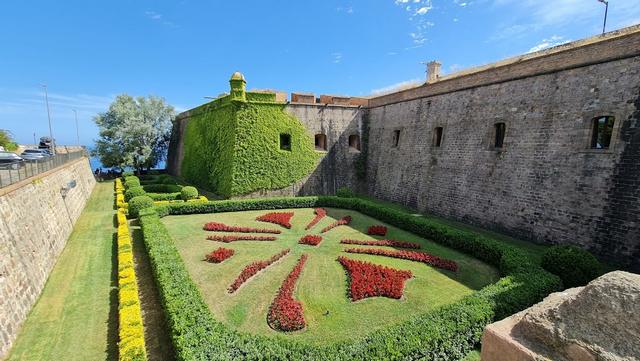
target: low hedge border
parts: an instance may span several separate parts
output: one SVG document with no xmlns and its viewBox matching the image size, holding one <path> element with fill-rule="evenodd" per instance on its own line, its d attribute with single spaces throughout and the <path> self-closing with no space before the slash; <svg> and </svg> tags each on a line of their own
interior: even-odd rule
<svg viewBox="0 0 640 361">
<path fill-rule="evenodd" d="M 119 326 L 119 340 L 118 344 L 119 360 L 124 361 L 138 361 L 147 360 L 144 336 L 144 332 L 138 288 L 134 265 L 131 239 L 124 210 L 120 209 L 117 213 L 117 220 L 118 226 L 117 230 L 118 272 Z"/>
<path fill-rule="evenodd" d="M 458 360 L 479 343 L 484 327 L 489 323 L 519 311 L 539 301 L 548 294 L 561 288 L 561 280 L 530 260 L 524 252 L 514 247 L 469 231 L 460 230 L 397 210 L 388 208 L 371 200 L 322 196 L 310 197 L 280 198 L 174 203 L 141 210 L 139 219 L 166 315 L 178 360 L 211 359 L 294 359 L 299 360 L 392 359 Z M 498 267 L 502 276 L 500 280 L 456 302 L 417 316 L 406 322 L 376 331 L 359 340 L 324 346 L 305 344 L 280 337 L 269 338 L 262 336 L 240 333 L 214 319 L 199 290 L 191 278 L 168 232 L 160 220 L 162 216 L 170 215 L 309 207 L 331 207 L 355 210 L 472 256 Z"/>
</svg>

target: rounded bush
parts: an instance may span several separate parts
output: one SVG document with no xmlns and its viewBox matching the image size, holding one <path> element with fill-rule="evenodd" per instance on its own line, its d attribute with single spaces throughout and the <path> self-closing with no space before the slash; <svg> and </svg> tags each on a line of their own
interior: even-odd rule
<svg viewBox="0 0 640 361">
<path fill-rule="evenodd" d="M 155 206 L 154 205 L 153 200 L 149 197 L 145 195 L 140 195 L 142 196 L 137 196 L 132 198 L 129 202 L 129 206 L 128 210 L 130 216 L 134 217 L 138 217 L 141 210 Z"/>
<path fill-rule="evenodd" d="M 342 187 L 338 189 L 336 193 L 337 196 L 347 198 L 351 198 L 355 196 L 355 194 L 352 190 L 347 187 Z"/>
<path fill-rule="evenodd" d="M 599 276 L 602 272 L 602 266 L 598 260 L 590 253 L 578 247 L 569 245 L 563 245 L 561 246 L 552 246 L 545 251 L 542 257 L 542 267 L 548 271 L 560 277 L 563 283 L 566 288 L 582 286 Z"/>
<path fill-rule="evenodd" d="M 125 178 L 130 176 L 134 176 L 134 172 L 132 171 L 126 171 L 122 173 L 122 176 L 125 177 Z"/>
<path fill-rule="evenodd" d="M 181 193 L 181 198 L 184 200 L 194 199 L 198 198 L 198 192 L 196 188 L 191 186 L 186 186 L 182 188 Z"/>
<path fill-rule="evenodd" d="M 124 194 L 125 198 L 125 201 L 128 202 L 133 198 L 138 196 L 142 196 L 146 193 L 142 186 L 133 186 L 128 188 L 127 189 Z"/>
<path fill-rule="evenodd" d="M 136 186 L 140 186 L 140 181 L 138 177 L 134 176 L 129 176 L 124 178 L 125 182 L 124 183 L 125 187 L 129 188 L 130 187 Z"/>
</svg>

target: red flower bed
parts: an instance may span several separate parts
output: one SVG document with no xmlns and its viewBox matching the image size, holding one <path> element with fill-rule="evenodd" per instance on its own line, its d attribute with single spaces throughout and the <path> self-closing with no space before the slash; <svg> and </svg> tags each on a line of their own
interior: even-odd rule
<svg viewBox="0 0 640 361">
<path fill-rule="evenodd" d="M 322 241 L 322 237 L 318 235 L 305 235 L 300 239 L 298 243 L 301 244 L 316 246 Z"/>
<path fill-rule="evenodd" d="M 311 222 L 309 222 L 305 228 L 305 230 L 309 230 L 310 229 L 318 223 L 321 219 L 325 217 L 327 213 L 325 209 L 321 208 L 316 208 L 314 212 L 316 216 L 313 218 Z"/>
<path fill-rule="evenodd" d="M 236 241 L 241 241 L 245 240 L 250 241 L 272 241 L 276 240 L 276 237 L 270 236 L 264 236 L 242 235 L 210 235 L 206 237 L 209 240 L 217 241 L 221 242 L 228 243 Z"/>
<path fill-rule="evenodd" d="M 266 222 L 277 224 L 282 226 L 288 229 L 292 228 L 291 227 L 290 221 L 294 214 L 293 212 L 271 212 L 256 218 L 257 221 Z"/>
<path fill-rule="evenodd" d="M 250 233 L 265 233 L 280 234 L 281 232 L 280 230 L 266 229 L 247 227 L 229 226 L 222 223 L 216 222 L 209 222 L 204 225 L 203 229 L 207 231 L 231 232 Z"/>
<path fill-rule="evenodd" d="M 416 251 L 398 250 L 372 249 L 358 248 L 345 249 L 345 252 L 352 253 L 367 254 L 384 256 L 409 260 L 420 262 L 439 268 L 456 272 L 458 267 L 456 262 L 425 253 Z"/>
<path fill-rule="evenodd" d="M 386 227 L 382 225 L 374 225 L 368 227 L 367 234 L 372 235 L 385 236 L 387 233 L 387 227 Z"/>
<path fill-rule="evenodd" d="M 404 248 L 419 249 L 421 248 L 420 244 L 412 242 L 401 241 L 393 240 L 358 240 L 344 239 L 339 243 L 346 244 L 364 245 L 373 246 L 387 246 L 391 247 Z"/>
<path fill-rule="evenodd" d="M 287 277 L 281 286 L 275 298 L 270 307 L 267 317 L 267 322 L 272 329 L 288 332 L 303 329 L 306 325 L 303 313 L 302 303 L 294 299 L 293 294 L 296 282 L 303 268 L 307 258 L 307 254 L 303 254 L 291 272 Z"/>
<path fill-rule="evenodd" d="M 221 247 L 220 247 L 205 256 L 205 260 L 209 262 L 215 263 L 219 263 L 229 258 L 234 254 L 234 250 Z"/>
<path fill-rule="evenodd" d="M 338 226 L 343 225 L 347 225 L 351 222 L 352 218 L 352 217 L 348 215 L 343 217 L 339 220 L 322 229 L 321 233 L 324 233 Z"/>
<path fill-rule="evenodd" d="M 289 253 L 290 249 L 286 249 L 274 255 L 267 260 L 263 260 L 257 261 L 251 263 L 245 267 L 234 281 L 228 288 L 228 293 L 233 293 L 238 290 L 242 284 L 259 272 L 275 262 L 284 256 Z"/>
<path fill-rule="evenodd" d="M 403 295 L 404 283 L 406 280 L 412 277 L 412 273 L 409 271 L 395 269 L 383 266 L 361 261 L 349 259 L 345 257 L 339 257 L 338 260 L 347 271 L 350 281 L 350 296 L 353 301 L 357 301 L 365 298 L 382 296 L 396 299 L 400 299 Z"/>
</svg>

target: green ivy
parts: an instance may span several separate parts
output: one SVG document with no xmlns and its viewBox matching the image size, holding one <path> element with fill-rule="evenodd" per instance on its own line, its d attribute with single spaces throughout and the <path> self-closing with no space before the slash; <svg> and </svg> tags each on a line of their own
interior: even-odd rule
<svg viewBox="0 0 640 361">
<path fill-rule="evenodd" d="M 184 155 L 181 172 L 183 177 L 189 182 L 227 197 L 259 191 L 284 188 L 305 177 L 315 168 L 320 156 L 314 149 L 313 140 L 299 120 L 284 111 L 284 104 L 274 102 L 274 94 L 247 93 L 247 101 L 231 101 L 228 96 L 219 98 L 192 111 L 183 136 L 184 148 Z M 281 150 L 279 142 L 281 133 L 289 134 L 291 138 L 291 150 Z"/>
</svg>

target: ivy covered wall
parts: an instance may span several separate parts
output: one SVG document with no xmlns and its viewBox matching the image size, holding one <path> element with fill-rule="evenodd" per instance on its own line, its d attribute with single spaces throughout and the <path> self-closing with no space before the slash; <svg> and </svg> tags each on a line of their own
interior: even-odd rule
<svg viewBox="0 0 640 361">
<path fill-rule="evenodd" d="M 284 103 L 275 103 L 275 95 L 270 93 L 244 92 L 244 79 L 233 75 L 231 82 L 231 94 L 220 98 L 190 111 L 189 119 L 183 136 L 184 148 L 184 157 L 182 161 L 181 174 L 188 181 L 226 197 L 241 195 L 261 190 L 270 190 L 284 188 L 307 176 L 316 167 L 321 155 L 314 150 L 313 138 L 305 129 L 298 119 L 284 111 Z M 281 149 L 281 133 L 290 137 L 290 150 Z"/>
</svg>

